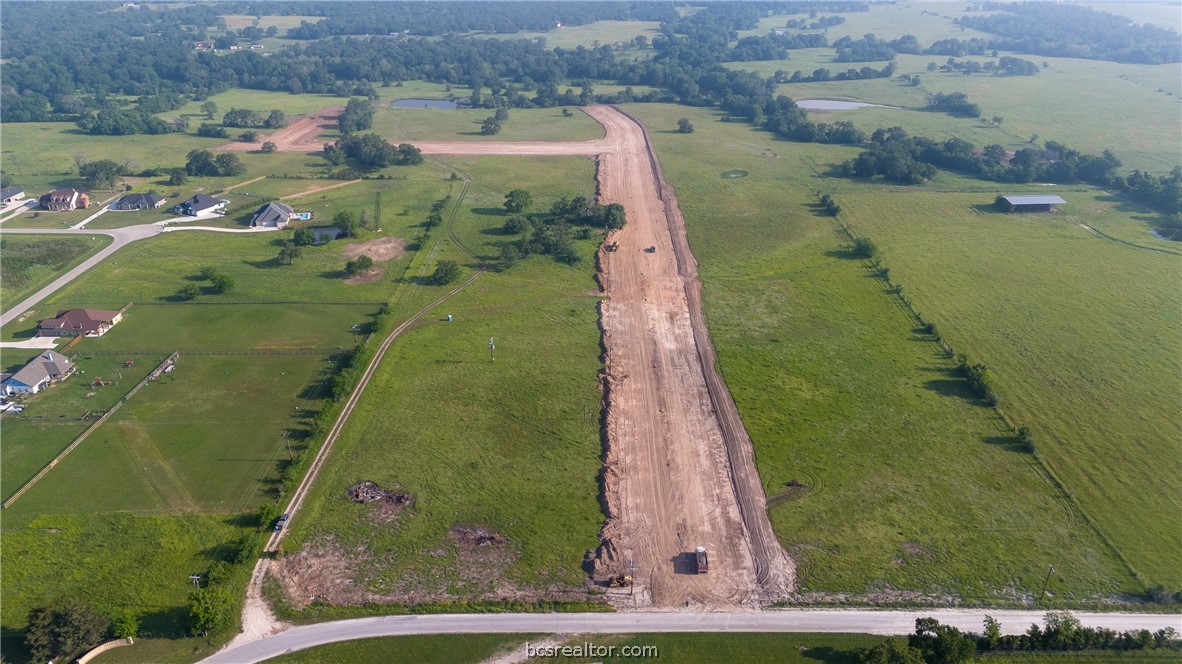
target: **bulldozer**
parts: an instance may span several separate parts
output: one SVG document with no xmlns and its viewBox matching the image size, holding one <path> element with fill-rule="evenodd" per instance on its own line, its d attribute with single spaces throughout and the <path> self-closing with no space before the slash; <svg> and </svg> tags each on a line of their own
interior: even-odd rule
<svg viewBox="0 0 1182 664">
<path fill-rule="evenodd" d="M 618 588 L 631 586 L 633 582 L 633 577 L 629 574 L 622 574 L 608 578 L 608 587 L 613 588 Z"/>
</svg>

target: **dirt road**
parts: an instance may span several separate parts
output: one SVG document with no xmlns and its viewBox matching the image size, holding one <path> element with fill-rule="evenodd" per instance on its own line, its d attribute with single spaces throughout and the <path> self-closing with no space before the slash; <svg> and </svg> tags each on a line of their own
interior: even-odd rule
<svg viewBox="0 0 1182 664">
<path fill-rule="evenodd" d="M 279 152 L 318 152 L 323 150 L 324 142 L 319 136 L 325 132 L 336 128 L 339 116 L 345 111 L 344 107 L 325 107 L 315 114 L 297 117 L 284 128 L 264 137 L 262 141 L 250 143 L 234 141 L 218 147 L 217 151 L 232 152 L 261 151 L 264 142 L 274 142 Z"/>
</svg>

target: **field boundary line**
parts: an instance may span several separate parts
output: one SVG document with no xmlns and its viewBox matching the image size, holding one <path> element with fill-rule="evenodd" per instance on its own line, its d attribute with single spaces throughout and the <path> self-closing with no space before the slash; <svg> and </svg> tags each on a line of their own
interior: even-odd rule
<svg viewBox="0 0 1182 664">
<path fill-rule="evenodd" d="M 293 199 L 338 188 L 357 183 L 362 181 L 362 179 L 355 179 L 349 181 L 337 183 L 336 184 L 313 188 L 305 191 L 280 197 L 279 200 L 286 200 Z"/>
<path fill-rule="evenodd" d="M 116 404 L 84 431 L 68 446 L 53 459 L 6 501 L 1 505 L 4 509 L 8 508 L 96 430 L 100 426 L 104 423 L 146 384 L 159 376 L 166 367 L 174 363 L 179 356 L 179 352 L 174 352 L 143 379 L 127 392 Z"/>
<path fill-rule="evenodd" d="M 265 175 L 258 177 L 249 180 L 232 185 L 212 195 L 219 195 L 250 184 L 266 179 L 269 177 Z"/>
<path fill-rule="evenodd" d="M 1176 256 L 1182 256 L 1182 253 L 1172 251 L 1165 249 L 1146 246 L 1113 237 L 1092 226 L 1080 223 L 1081 227 L 1099 237 L 1106 239 L 1134 248 L 1156 252 Z"/>
</svg>

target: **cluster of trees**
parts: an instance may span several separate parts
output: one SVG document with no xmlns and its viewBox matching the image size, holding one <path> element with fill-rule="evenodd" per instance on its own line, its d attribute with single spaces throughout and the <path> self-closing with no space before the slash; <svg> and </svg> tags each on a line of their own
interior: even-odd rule
<svg viewBox="0 0 1182 664">
<path fill-rule="evenodd" d="M 775 99 L 767 101 L 763 106 L 749 109 L 750 115 L 743 114 L 756 124 L 782 137 L 797 141 L 839 144 L 860 144 L 866 141 L 866 134 L 847 121 L 842 121 L 831 124 L 823 123 L 814 123 L 808 120 L 806 112 L 797 106 L 793 100 L 785 96 L 779 96 Z M 733 112 L 739 110 L 727 108 Z"/>
<path fill-rule="evenodd" d="M 832 43 L 836 51 L 834 62 L 868 62 L 888 60 L 893 60 L 898 53 L 919 53 L 921 48 L 915 37 L 910 35 L 905 35 L 899 39 L 891 41 L 878 40 L 874 34 L 867 34 L 857 40 L 847 36 Z"/>
<path fill-rule="evenodd" d="M 964 61 L 958 61 L 950 57 L 944 65 L 937 66 L 934 62 L 928 64 L 927 71 L 934 71 L 938 70 L 946 72 L 959 71 L 966 75 L 981 73 L 986 73 L 1003 76 L 1027 76 L 1039 74 L 1040 68 L 1036 63 L 1023 59 L 1011 56 L 1004 56 L 996 61 L 987 61 L 983 63 L 974 60 Z"/>
<path fill-rule="evenodd" d="M 153 116 L 140 110 L 127 110 L 105 109 L 93 114 L 84 115 L 77 122 L 78 127 L 87 134 L 98 135 L 164 134 L 179 131 L 178 127 L 174 124 Z"/>
<path fill-rule="evenodd" d="M 345 111 L 338 118 L 340 131 L 344 135 L 371 128 L 374 111 L 372 101 L 366 98 L 355 98 L 349 98 Z"/>
<path fill-rule="evenodd" d="M 237 155 L 230 153 L 220 153 L 216 155 L 209 151 L 197 149 L 188 153 L 184 170 L 187 175 L 196 177 L 205 176 L 220 177 L 237 176 L 245 173 L 246 167 Z"/>
<path fill-rule="evenodd" d="M 987 52 L 989 44 L 988 40 L 977 38 L 962 40 L 954 38 L 949 38 L 941 40 L 937 40 L 926 50 L 926 54 L 935 55 L 944 55 L 958 57 L 963 57 L 969 55 L 983 55 Z"/>
<path fill-rule="evenodd" d="M 841 207 L 830 194 L 825 193 L 821 196 L 819 200 L 820 205 L 826 212 L 830 216 L 837 216 L 841 211 Z M 872 258 L 878 249 L 875 247 L 863 256 L 861 254 L 865 248 L 860 249 L 855 241 L 855 249 L 862 258 Z M 865 240 L 865 242 L 871 242 L 865 238 L 858 238 L 858 240 Z"/>
<path fill-rule="evenodd" d="M 435 269 L 429 279 L 432 284 L 439 285 L 445 285 L 454 282 L 460 275 L 460 268 L 457 262 L 453 260 L 439 260 Z"/>
<path fill-rule="evenodd" d="M 225 294 L 234 288 L 236 282 L 232 275 L 220 271 L 213 267 L 203 267 L 199 273 L 200 279 L 210 282 L 210 292 L 214 294 Z M 191 301 L 202 294 L 202 290 L 195 282 L 189 282 L 183 286 L 178 295 L 183 300 Z"/>
<path fill-rule="evenodd" d="M 29 626 L 25 635 L 25 643 L 34 661 L 69 661 L 103 642 L 112 633 L 121 638 L 137 636 L 138 620 L 131 614 L 121 614 L 114 625 L 110 619 L 88 603 L 77 600 L 70 600 L 58 605 L 36 607 L 29 612 L 28 618 Z"/>
<path fill-rule="evenodd" d="M 494 115 L 487 118 L 483 121 L 480 132 L 483 135 L 495 135 L 501 131 L 502 127 L 502 123 L 508 120 L 509 114 L 508 110 L 503 107 L 496 110 Z"/>
<path fill-rule="evenodd" d="M 1093 650 L 1140 650 L 1170 647 L 1177 634 L 1175 628 L 1164 628 L 1152 633 L 1146 629 L 1117 632 L 1110 629 L 1083 626 L 1075 616 L 1065 611 L 1050 611 L 1044 617 L 1044 628 L 1035 623 L 1022 635 L 1002 635 L 1000 622 L 990 616 L 985 616 L 983 632 L 979 634 L 966 633 L 953 626 L 940 624 L 935 618 L 917 618 L 915 632 L 905 641 L 889 639 L 870 649 L 861 649 L 854 654 L 862 664 L 956 664 L 973 660 L 978 654 L 1001 651 L 1058 652 Z"/>
<path fill-rule="evenodd" d="M 269 115 L 264 116 L 261 112 L 247 109 L 232 109 L 223 116 L 222 124 L 226 127 L 247 128 L 261 128 L 276 129 L 285 127 L 287 123 L 286 114 L 281 110 L 275 109 L 270 111 Z"/>
<path fill-rule="evenodd" d="M 78 167 L 79 174 L 84 180 L 88 189 L 113 189 L 118 178 L 128 173 L 124 165 L 108 159 L 83 162 Z"/>
<path fill-rule="evenodd" d="M 413 145 L 404 143 L 397 146 L 375 134 L 349 134 L 336 143 L 325 144 L 323 151 L 326 158 L 334 165 L 344 164 L 346 159 L 351 160 L 359 167 L 367 169 L 379 169 L 394 165 L 416 165 L 423 161 L 420 150 Z"/>
<path fill-rule="evenodd" d="M 790 29 L 805 30 L 821 30 L 843 24 L 846 19 L 841 16 L 824 16 L 810 23 L 805 19 L 792 19 L 788 21 L 785 26 Z"/>
<path fill-rule="evenodd" d="M 966 94 L 958 92 L 952 93 L 935 93 L 929 100 L 927 106 L 929 110 L 945 112 L 955 116 L 975 118 L 980 116 L 981 110 L 978 105 L 969 101 Z"/>
<path fill-rule="evenodd" d="M 958 369 L 969 384 L 974 393 L 980 398 L 992 406 L 996 406 L 1000 400 L 994 389 L 992 375 L 985 363 L 973 362 L 964 354 L 960 354 L 957 358 L 957 365 Z"/>
<path fill-rule="evenodd" d="M 212 123 L 203 123 L 197 128 L 196 135 L 201 137 L 218 138 L 229 138 L 230 134 L 226 128 Z"/>
<path fill-rule="evenodd" d="M 886 78 L 893 75 L 897 67 L 895 63 L 891 62 L 879 70 L 866 66 L 856 69 L 850 68 L 843 72 L 839 71 L 835 73 L 826 68 L 819 68 L 807 75 L 800 70 L 796 70 L 790 75 L 784 70 L 777 70 L 772 78 L 777 83 L 792 83 L 817 82 L 835 80 L 858 80 L 880 78 Z"/>
<path fill-rule="evenodd" d="M 555 202 L 547 213 L 523 214 L 533 202 L 530 195 L 526 190 L 516 189 L 506 195 L 505 208 L 511 215 L 504 224 L 506 234 L 524 236 L 502 246 L 500 262 L 503 267 L 510 267 L 518 261 L 532 254 L 549 255 L 569 264 L 575 264 L 582 260 L 575 245 L 575 239 L 588 239 L 593 236 L 592 227 L 609 230 L 621 228 L 626 224 L 626 212 L 621 204 L 600 205 L 582 196 L 577 196 L 571 199 L 562 198 Z"/>
<path fill-rule="evenodd" d="M 499 2 L 495 7 L 475 2 L 437 2 L 429 6 L 412 3 L 386 3 L 364 2 L 342 3 L 305 3 L 291 10 L 292 15 L 323 15 L 328 17 L 315 23 L 303 22 L 288 33 L 291 38 L 312 40 L 335 35 L 391 35 L 399 33 L 428 36 L 477 31 L 496 33 L 510 33 L 521 31 L 548 32 L 558 25 L 580 25 L 601 20 L 629 20 L 662 21 L 674 19 L 677 15 L 671 2 L 620 3 L 616 2 L 518 2 Z M 268 5 L 268 13 L 276 12 L 276 8 Z M 283 3 L 277 3 L 281 12 Z"/>
<path fill-rule="evenodd" d="M 1067 184 L 1080 182 L 1119 190 L 1134 200 L 1168 215 L 1182 216 L 1182 167 L 1176 167 L 1167 175 L 1156 176 L 1137 170 L 1126 177 L 1116 173 L 1123 163 L 1108 149 L 1100 155 L 1085 154 L 1054 141 L 1047 141 L 1042 149 L 1032 146 L 1011 154 L 1002 145 L 990 145 L 980 150 L 972 143 L 956 138 L 938 141 L 923 137 L 911 137 L 901 128 L 878 129 L 872 134 L 870 147 L 853 160 L 845 162 L 842 169 L 847 176 L 867 178 L 881 176 L 891 181 L 907 184 L 917 184 L 932 177 L 937 167 L 947 168 L 994 181 L 1026 183 L 1034 180 Z"/>
<path fill-rule="evenodd" d="M 347 276 L 356 276 L 368 272 L 374 265 L 373 259 L 367 255 L 361 255 L 355 259 L 347 261 L 344 267 L 344 271 Z"/>
<path fill-rule="evenodd" d="M 989 48 L 1052 56 L 1105 60 L 1127 63 L 1154 64 L 1182 62 L 1182 42 L 1177 31 L 1165 29 L 1148 24 L 1136 25 L 1129 18 L 1094 10 L 1085 6 L 1047 3 L 1011 3 L 985 2 L 979 8 L 997 12 L 989 15 L 959 17 L 956 22 L 963 26 L 999 35 L 1003 38 L 990 40 Z"/>
</svg>

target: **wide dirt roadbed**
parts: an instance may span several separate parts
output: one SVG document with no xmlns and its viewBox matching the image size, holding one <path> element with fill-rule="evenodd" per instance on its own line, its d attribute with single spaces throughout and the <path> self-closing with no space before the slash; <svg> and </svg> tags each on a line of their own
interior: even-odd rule
<svg viewBox="0 0 1182 664">
<path fill-rule="evenodd" d="M 321 152 L 325 142 L 319 138 L 321 134 L 337 127 L 339 116 L 345 111 L 344 107 L 327 107 L 314 114 L 296 117 L 284 128 L 264 137 L 262 141 L 250 143 L 235 141 L 218 147 L 217 150 L 235 152 L 259 151 L 265 141 L 276 143 L 276 150 L 280 152 Z"/>
<path fill-rule="evenodd" d="M 591 107 L 586 111 L 606 127 L 611 149 L 600 154 L 599 178 L 601 203 L 622 202 L 628 214 L 628 225 L 610 238 L 619 248 L 600 255 L 607 296 L 602 313 L 608 372 L 608 440 L 606 492 L 610 513 L 604 532 L 603 567 L 619 570 L 635 559 L 637 589 L 650 606 L 714 609 L 750 605 L 791 588 L 793 567 L 771 531 L 746 435 L 728 440 L 720 423 L 719 396 L 712 394 L 702 360 L 714 357 L 704 325 L 698 330 L 691 314 L 701 315 L 696 271 L 674 200 L 666 201 L 658 167 L 640 123 L 612 107 Z M 710 573 L 695 575 L 690 553 L 700 545 L 710 554 Z M 762 522 L 765 528 L 748 528 L 749 522 Z M 729 450 L 728 443 L 748 449 Z M 750 537 L 771 539 L 752 543 Z"/>
</svg>

